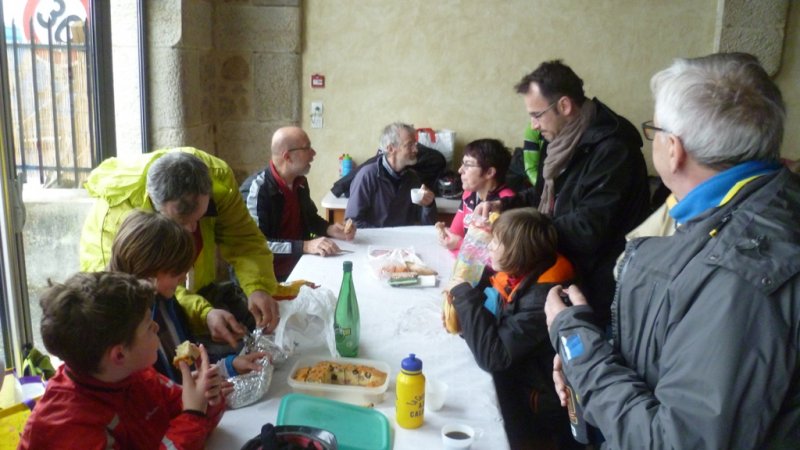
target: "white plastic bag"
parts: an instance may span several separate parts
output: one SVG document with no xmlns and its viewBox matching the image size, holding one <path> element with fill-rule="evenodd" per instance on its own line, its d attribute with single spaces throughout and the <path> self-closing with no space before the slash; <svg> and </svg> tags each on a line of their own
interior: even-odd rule
<svg viewBox="0 0 800 450">
<path fill-rule="evenodd" d="M 425 146 L 436 150 L 443 154 L 448 165 L 450 164 L 453 158 L 455 139 L 455 132 L 449 129 L 435 130 L 431 128 L 421 128 L 416 130 L 417 142 Z"/>
<path fill-rule="evenodd" d="M 376 279 L 385 280 L 389 279 L 392 273 L 405 272 L 409 272 L 408 264 L 425 265 L 416 254 L 413 247 L 399 248 L 391 248 L 376 246 L 368 246 L 368 259 L 372 274 Z"/>
<path fill-rule="evenodd" d="M 291 355 L 297 345 L 312 347 L 322 344 L 327 346 L 332 357 L 337 356 L 335 338 L 333 328 L 333 319 L 337 298 L 331 290 L 323 287 L 312 288 L 307 286 L 301 286 L 298 296 L 291 300 L 278 302 L 280 315 L 280 320 L 275 332 L 275 343 L 281 347 L 287 354 Z"/>
</svg>

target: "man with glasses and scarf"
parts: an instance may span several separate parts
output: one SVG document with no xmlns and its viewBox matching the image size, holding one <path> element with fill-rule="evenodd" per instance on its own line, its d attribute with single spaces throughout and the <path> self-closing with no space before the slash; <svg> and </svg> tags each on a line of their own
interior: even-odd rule
<svg viewBox="0 0 800 450">
<path fill-rule="evenodd" d="M 515 88 L 523 97 L 533 130 L 540 132 L 545 141 L 539 171 L 541 179 L 536 185 L 510 198 L 479 204 L 475 212 L 487 216 L 489 212 L 523 206 L 538 207 L 539 211 L 553 218 L 558 234 L 559 251 L 575 264 L 599 322 L 606 325 L 610 319 L 609 308 L 614 292 L 613 267 L 625 244 L 625 235 L 649 215 L 649 191 L 645 161 L 641 153 L 642 141 L 637 129 L 627 120 L 596 99 L 588 99 L 584 93 L 582 80 L 566 65 L 558 60 L 543 63 L 519 82 Z"/>
</svg>

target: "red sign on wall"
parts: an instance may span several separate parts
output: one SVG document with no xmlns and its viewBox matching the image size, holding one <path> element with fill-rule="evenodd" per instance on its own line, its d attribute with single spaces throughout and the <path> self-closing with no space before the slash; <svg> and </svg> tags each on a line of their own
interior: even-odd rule
<svg viewBox="0 0 800 450">
<path fill-rule="evenodd" d="M 311 77 L 311 87 L 314 88 L 324 88 L 325 86 L 325 79 L 324 75 L 318 74 L 313 74 Z"/>
</svg>

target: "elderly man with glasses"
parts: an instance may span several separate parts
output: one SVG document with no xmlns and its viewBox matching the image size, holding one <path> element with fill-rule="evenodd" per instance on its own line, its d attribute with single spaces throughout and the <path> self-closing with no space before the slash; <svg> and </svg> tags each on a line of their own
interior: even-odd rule
<svg viewBox="0 0 800 450">
<path fill-rule="evenodd" d="M 418 152 L 415 129 L 410 125 L 398 122 L 387 125 L 382 132 L 380 140 L 380 157 L 363 165 L 354 178 L 350 190 L 350 195 L 345 212 L 345 217 L 351 219 L 361 228 L 376 228 L 415 225 L 434 225 L 437 215 L 437 210 L 434 193 L 429 189 L 423 189 L 421 199 L 416 203 L 412 202 L 410 189 L 424 187 L 418 175 L 411 166 L 417 163 Z"/>
<path fill-rule="evenodd" d="M 278 129 L 273 135 L 271 145 L 271 160 L 266 168 L 245 180 L 240 189 L 248 210 L 267 240 L 274 257 L 275 273 L 279 281 L 285 281 L 303 254 L 334 255 L 341 251 L 337 244 L 328 237 L 351 241 L 355 235 L 355 226 L 345 232 L 344 224 L 331 224 L 318 215 L 317 209 L 310 195 L 307 177 L 316 153 L 306 133 L 299 127 L 290 126 Z"/>
<path fill-rule="evenodd" d="M 585 98 L 582 81 L 570 67 L 557 60 L 543 63 L 516 85 L 517 92 L 523 95 L 532 129 L 540 132 L 545 142 L 538 172 L 542 178 L 535 186 L 506 199 L 483 203 L 476 208 L 476 212 L 485 216 L 491 211 L 531 205 L 552 217 L 558 231 L 559 251 L 575 264 L 600 322 L 606 324 L 610 319 L 609 308 L 614 291 L 613 267 L 625 244 L 625 234 L 647 217 L 650 211 L 649 191 L 645 161 L 641 152 L 642 141 L 637 129 L 627 120 L 596 99 Z"/>
<path fill-rule="evenodd" d="M 654 120 L 643 125 L 646 137 L 653 140 L 653 161 L 657 171 L 678 200 L 669 213 L 678 225 L 673 236 L 640 238 L 629 242 L 621 262 L 612 342 L 589 320 L 591 309 L 576 286 L 566 290 L 574 307 L 563 304 L 559 287 L 549 293 L 545 309 L 552 342 L 562 355 L 554 363 L 556 388 L 565 403 L 564 375 L 581 401 L 587 422 L 600 428 L 610 448 L 714 448 L 718 449 L 797 448 L 800 441 L 800 191 L 800 177 L 781 166 L 779 156 L 786 114 L 781 92 L 752 55 L 734 53 L 679 60 L 650 79 L 655 102 Z"/>
</svg>

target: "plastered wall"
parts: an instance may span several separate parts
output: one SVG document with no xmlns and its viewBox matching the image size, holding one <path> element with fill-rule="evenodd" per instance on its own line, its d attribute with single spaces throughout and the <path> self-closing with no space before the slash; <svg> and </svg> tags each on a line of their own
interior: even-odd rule
<svg viewBox="0 0 800 450">
<path fill-rule="evenodd" d="M 318 153 L 311 172 L 312 197 L 318 202 L 338 177 L 338 155 L 348 151 L 359 163 L 375 153 L 381 127 L 396 120 L 412 123 L 418 127 L 450 128 L 457 132 L 456 155 L 467 142 L 482 137 L 500 138 L 510 147 L 519 146 L 527 118 L 521 98 L 513 92 L 513 84 L 544 60 L 562 57 L 584 80 L 587 95 L 597 97 L 636 124 L 652 117 L 649 77 L 679 56 L 698 56 L 713 52 L 717 0 L 676 0 L 672 2 L 635 0 L 594 1 L 584 0 L 441 0 L 433 2 L 425 0 L 304 0 L 303 4 L 302 83 L 302 123 Z M 782 66 L 776 78 L 786 98 L 789 114 L 784 155 L 800 159 L 800 111 L 800 6 L 791 3 Z M 310 101 L 324 102 L 323 129 L 310 128 Z M 325 89 L 311 89 L 309 77 L 317 72 L 326 76 Z M 650 146 L 646 143 L 644 150 L 649 162 Z"/>
</svg>

